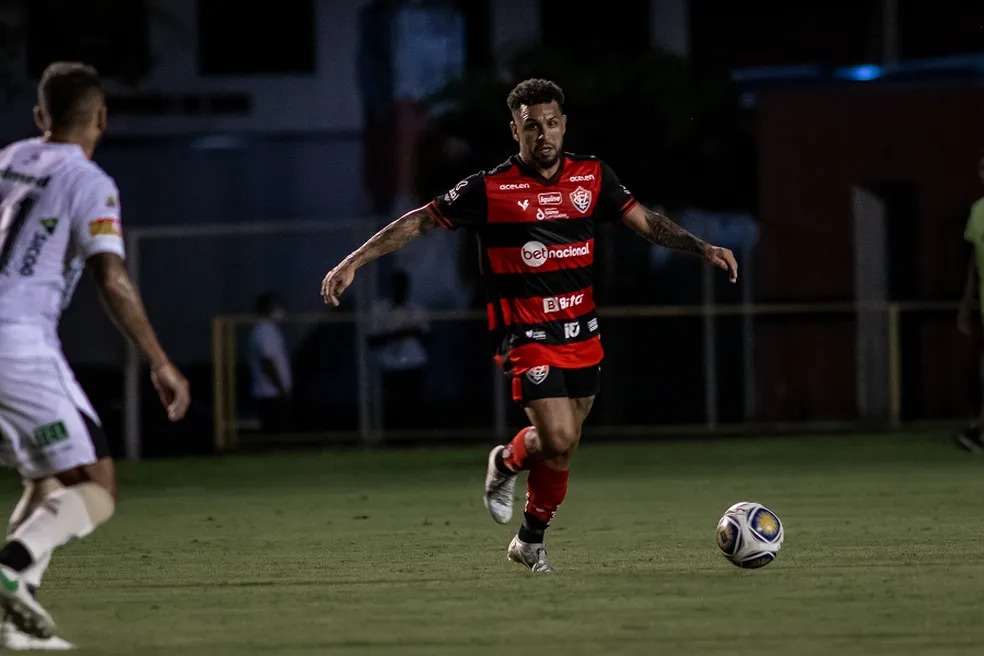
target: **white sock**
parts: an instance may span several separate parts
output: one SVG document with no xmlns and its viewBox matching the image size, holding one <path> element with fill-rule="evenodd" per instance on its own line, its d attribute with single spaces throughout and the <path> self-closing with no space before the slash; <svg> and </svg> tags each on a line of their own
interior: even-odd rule
<svg viewBox="0 0 984 656">
<path fill-rule="evenodd" d="M 21 573 L 21 577 L 24 582 L 36 589 L 40 587 L 42 578 L 51 561 L 51 551 L 49 553 L 37 560 L 30 566 Z"/>
<path fill-rule="evenodd" d="M 45 497 L 54 491 L 63 487 L 55 478 L 49 478 L 38 481 L 25 481 L 23 494 L 11 515 L 8 526 L 8 537 L 29 517 Z M 40 586 L 41 580 L 51 560 L 51 555 L 49 554 L 33 564 L 21 573 L 22 579 L 29 585 L 36 589 Z"/>
<path fill-rule="evenodd" d="M 26 520 L 14 530 L 10 537 L 24 545 L 34 561 L 29 570 L 47 562 L 53 550 L 73 540 L 85 537 L 112 514 L 113 499 L 100 485 L 88 482 L 56 490 L 48 495 Z M 36 575 L 39 580 L 43 567 Z"/>
</svg>

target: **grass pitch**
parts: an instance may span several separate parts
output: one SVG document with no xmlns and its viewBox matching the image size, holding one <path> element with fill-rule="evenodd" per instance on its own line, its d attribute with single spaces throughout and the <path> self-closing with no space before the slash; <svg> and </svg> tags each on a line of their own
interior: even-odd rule
<svg viewBox="0 0 984 656">
<path fill-rule="evenodd" d="M 968 455 L 938 435 L 770 438 L 621 445 L 587 442 L 577 457 L 570 492 L 547 539 L 557 574 L 536 578 L 504 558 L 514 528 L 495 525 L 480 501 L 487 448 L 287 453 L 120 465 L 122 502 L 115 520 L 92 536 L 59 550 L 44 581 L 41 598 L 81 654 L 422 654 L 433 655 L 510 654 L 956 654 L 984 653 L 982 527 L 984 504 L 984 459 Z M 757 500 L 773 508 L 785 523 L 785 544 L 776 562 L 761 570 L 741 571 L 720 557 L 713 538 L 716 521 L 727 507 L 738 500 Z M 17 499 L 16 481 L 9 480 L 10 506 Z"/>
</svg>

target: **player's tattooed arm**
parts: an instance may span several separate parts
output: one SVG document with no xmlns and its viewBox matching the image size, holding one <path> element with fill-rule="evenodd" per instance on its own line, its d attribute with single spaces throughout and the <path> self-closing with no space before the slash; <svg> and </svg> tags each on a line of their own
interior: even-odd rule
<svg viewBox="0 0 984 656">
<path fill-rule="evenodd" d="M 89 257 L 86 263 L 95 280 L 100 297 L 107 312 L 120 331 L 133 342 L 149 361 L 151 372 L 151 379 L 170 420 L 177 421 L 184 417 L 190 403 L 189 383 L 181 372 L 171 363 L 162 347 L 148 318 L 138 291 L 128 274 L 122 258 L 114 253 L 98 253 Z"/>
<path fill-rule="evenodd" d="M 622 217 L 624 222 L 638 234 L 654 244 L 689 253 L 697 254 L 713 265 L 728 272 L 730 282 L 737 282 L 738 266 L 733 254 L 729 249 L 711 245 L 693 235 L 667 216 L 649 209 L 640 204 L 637 204 Z"/>
<path fill-rule="evenodd" d="M 122 259 L 118 255 L 107 253 L 99 253 L 88 258 L 87 265 L 93 276 L 101 299 L 109 316 L 122 333 L 134 342 L 149 361 L 151 368 L 156 368 L 168 362 L 168 358 L 160 344 L 146 314 L 140 295 L 129 277 Z"/>
<path fill-rule="evenodd" d="M 425 206 L 409 212 L 392 222 L 374 235 L 360 247 L 354 251 L 327 274 L 323 279 L 321 291 L 324 302 L 338 307 L 341 294 L 352 284 L 357 269 L 378 258 L 397 250 L 413 239 L 422 235 L 439 226 L 436 218 Z"/>
<path fill-rule="evenodd" d="M 641 206 L 637 206 L 643 213 L 644 224 L 634 220 L 629 224 L 641 236 L 654 244 L 689 253 L 702 254 L 707 247 L 706 243 L 692 234 L 668 217 L 662 214 Z"/>
<path fill-rule="evenodd" d="M 346 258 L 343 262 L 358 268 L 382 256 L 397 250 L 413 239 L 422 235 L 438 227 L 437 219 L 427 210 L 422 207 L 407 213 L 389 224 L 374 235 L 363 245 Z"/>
</svg>

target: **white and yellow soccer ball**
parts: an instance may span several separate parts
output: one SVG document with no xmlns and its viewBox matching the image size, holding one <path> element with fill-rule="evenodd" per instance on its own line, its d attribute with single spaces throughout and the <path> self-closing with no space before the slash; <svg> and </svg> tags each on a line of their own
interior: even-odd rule
<svg viewBox="0 0 984 656">
<path fill-rule="evenodd" d="M 772 510 L 757 502 L 739 502 L 729 507 L 717 523 L 717 546 L 728 561 L 741 568 L 752 569 L 764 567 L 774 560 L 783 543 L 784 535 L 783 526 L 779 518 Z"/>
</svg>

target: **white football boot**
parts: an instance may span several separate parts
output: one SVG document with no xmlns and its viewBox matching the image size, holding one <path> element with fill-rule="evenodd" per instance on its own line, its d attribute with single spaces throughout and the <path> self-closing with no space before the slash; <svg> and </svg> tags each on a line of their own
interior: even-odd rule
<svg viewBox="0 0 984 656">
<path fill-rule="evenodd" d="M 29 635 L 39 638 L 49 638 L 54 634 L 55 625 L 52 617 L 33 597 L 18 573 L 0 564 L 0 604 L 6 612 L 7 618 L 19 629 Z"/>
<path fill-rule="evenodd" d="M 510 561 L 523 565 L 529 569 L 534 573 L 550 573 L 554 571 L 549 559 L 543 543 L 528 543 L 521 541 L 517 535 L 512 540 L 509 545 L 507 552 L 507 556 Z"/>
<path fill-rule="evenodd" d="M 74 645 L 56 636 L 45 639 L 31 636 L 16 628 L 11 621 L 5 619 L 0 626 L 0 650 L 22 651 L 43 650 L 73 650 Z"/>
<path fill-rule="evenodd" d="M 500 524 L 507 524 L 512 519 L 515 488 L 517 474 L 503 474 L 496 465 L 496 459 L 499 453 L 505 449 L 505 445 L 499 445 L 491 450 L 488 460 L 485 483 L 484 502 L 493 520 Z"/>
</svg>

